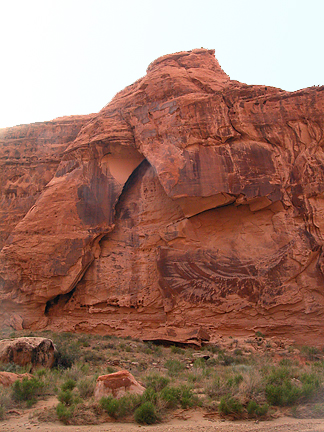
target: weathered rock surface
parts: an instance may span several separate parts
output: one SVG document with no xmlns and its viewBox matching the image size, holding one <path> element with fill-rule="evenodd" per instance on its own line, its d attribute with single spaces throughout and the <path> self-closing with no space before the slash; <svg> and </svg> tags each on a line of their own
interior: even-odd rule
<svg viewBox="0 0 324 432">
<path fill-rule="evenodd" d="M 110 374 L 101 376 L 98 377 L 94 394 L 95 399 L 99 400 L 103 397 L 112 396 L 117 399 L 121 398 L 123 396 L 127 393 L 132 394 L 136 394 L 141 395 L 146 389 L 140 384 L 139 384 L 131 373 L 125 370 Z"/>
<path fill-rule="evenodd" d="M 30 207 L 1 214 L 2 239 L 6 241 L 0 253 L 0 277 L 1 321 L 16 328 L 38 328 L 128 335 L 144 339 L 197 343 L 223 335 L 245 335 L 257 329 L 268 335 L 283 335 L 302 343 L 322 344 L 324 333 L 323 258 L 324 212 L 324 87 L 314 87 L 291 93 L 267 86 L 250 86 L 231 80 L 221 69 L 212 50 L 201 49 L 165 56 L 150 64 L 146 76 L 116 95 L 114 99 L 94 117 L 79 120 L 80 132 L 56 151 L 52 143 L 47 143 L 48 153 L 55 153 L 55 163 L 38 178 L 44 178 Z M 0 154 L 13 146 L 5 134 L 0 144 Z M 42 152 L 35 148 L 35 161 L 42 160 Z M 25 144 L 29 149 L 27 134 L 22 133 Z M 2 171 L 3 178 L 9 178 L 9 172 Z"/>
<path fill-rule="evenodd" d="M 34 368 L 41 367 L 50 368 L 54 365 L 55 359 L 54 355 L 55 349 L 52 340 L 40 337 L 20 337 L 22 338 L 0 340 L 0 363 L 14 363 L 21 366 L 25 366 L 31 364 Z"/>
<path fill-rule="evenodd" d="M 10 387 L 14 382 L 18 380 L 21 381 L 25 378 L 30 379 L 33 377 L 32 375 L 28 373 L 20 374 L 12 373 L 10 372 L 0 371 L 0 385 L 2 385 L 4 387 Z"/>
</svg>

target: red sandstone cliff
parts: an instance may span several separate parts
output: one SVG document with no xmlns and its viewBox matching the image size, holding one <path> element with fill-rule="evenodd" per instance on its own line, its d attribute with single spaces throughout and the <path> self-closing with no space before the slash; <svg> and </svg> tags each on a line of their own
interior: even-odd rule
<svg viewBox="0 0 324 432">
<path fill-rule="evenodd" d="M 320 344 L 324 334 L 323 259 L 322 251 L 324 227 L 324 157 L 322 147 L 324 143 L 324 87 L 314 87 L 291 93 L 265 86 L 250 86 L 231 80 L 222 70 L 214 56 L 214 51 L 201 49 L 165 56 L 150 64 L 146 76 L 120 92 L 103 110 L 91 117 L 68 117 L 59 127 L 57 121 L 0 131 L 1 191 L 0 238 L 5 242 L 0 254 L 1 319 L 3 323 L 30 328 L 48 328 L 129 335 L 140 338 L 185 341 L 205 339 L 219 334 L 242 335 L 260 329 L 263 333 L 284 335 L 301 342 L 310 341 Z"/>
</svg>

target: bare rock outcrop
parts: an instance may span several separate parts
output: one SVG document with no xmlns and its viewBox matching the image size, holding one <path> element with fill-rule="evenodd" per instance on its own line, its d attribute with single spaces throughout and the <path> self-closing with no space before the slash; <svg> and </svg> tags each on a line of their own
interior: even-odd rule
<svg viewBox="0 0 324 432">
<path fill-rule="evenodd" d="M 4 201 L 12 211 L 0 214 L 0 227 L 4 244 L 0 254 L 0 320 L 16 328 L 38 328 L 124 335 L 145 339 L 199 344 L 220 335 L 246 335 L 257 329 L 268 335 L 286 336 L 302 343 L 322 344 L 324 333 L 323 321 L 324 305 L 323 245 L 324 227 L 324 87 L 314 87 L 291 93 L 273 87 L 248 85 L 230 80 L 215 59 L 213 50 L 201 49 L 164 56 L 153 62 L 144 77 L 122 91 L 95 116 L 79 119 L 79 130 L 56 151 L 52 142 L 46 142 L 47 152 L 55 154 L 55 161 L 39 178 L 44 178 L 33 199 L 18 210 L 19 205 Z M 0 147 L 0 155 L 13 146 L 4 130 Z M 35 163 L 44 156 L 37 146 L 34 151 Z M 0 172 L 5 180 L 11 176 L 9 168 Z M 15 155 L 10 153 L 3 168 L 14 160 Z M 29 149 L 27 131 L 21 136 Z M 13 177 L 10 191 L 19 180 Z"/>
<path fill-rule="evenodd" d="M 54 365 L 55 359 L 55 349 L 52 340 L 40 337 L 21 337 L 14 339 L 8 339 L 0 340 L 0 362 L 5 363 L 14 363 L 21 366 L 25 366 L 31 364 L 34 368 L 41 367 L 50 368 Z"/>
<path fill-rule="evenodd" d="M 96 387 L 94 393 L 94 397 L 98 400 L 103 397 L 112 396 L 117 399 L 121 398 L 123 396 L 127 393 L 132 394 L 136 394 L 141 395 L 146 389 L 140 384 L 139 384 L 131 373 L 125 370 L 123 370 L 118 372 L 105 375 L 97 377 Z"/>
</svg>

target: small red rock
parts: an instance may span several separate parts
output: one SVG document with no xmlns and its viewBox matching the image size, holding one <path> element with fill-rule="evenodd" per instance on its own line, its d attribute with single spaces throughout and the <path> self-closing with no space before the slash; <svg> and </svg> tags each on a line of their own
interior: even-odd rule
<svg viewBox="0 0 324 432">
<path fill-rule="evenodd" d="M 145 390 L 143 386 L 138 383 L 132 374 L 125 370 L 123 370 L 118 372 L 98 377 L 94 394 L 95 398 L 99 399 L 104 396 L 108 396 L 110 395 L 118 399 L 125 395 L 127 393 L 133 394 L 137 394 L 141 395 Z"/>
</svg>

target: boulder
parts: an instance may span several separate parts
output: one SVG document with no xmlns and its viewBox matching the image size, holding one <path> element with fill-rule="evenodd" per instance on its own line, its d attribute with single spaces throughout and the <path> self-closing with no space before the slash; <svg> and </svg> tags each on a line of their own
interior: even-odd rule
<svg viewBox="0 0 324 432">
<path fill-rule="evenodd" d="M 110 395 L 117 399 L 121 398 L 123 396 L 127 393 L 132 394 L 136 394 L 141 395 L 146 389 L 140 384 L 139 384 L 131 373 L 125 370 L 123 370 L 118 372 L 98 377 L 94 394 L 95 399 L 99 400 L 102 397 Z"/>
<path fill-rule="evenodd" d="M 5 339 L 0 341 L 0 362 L 5 363 L 14 363 L 18 365 L 23 366 L 30 364 L 35 368 L 41 367 L 50 368 L 54 365 L 55 357 L 54 358 L 55 349 L 52 340 L 40 337 L 21 337 L 13 340 Z"/>
<path fill-rule="evenodd" d="M 0 385 L 7 387 L 11 386 L 14 382 L 18 380 L 21 381 L 25 378 L 31 379 L 32 377 L 32 375 L 28 373 L 20 374 L 13 373 L 9 372 L 1 371 L 0 374 Z"/>
</svg>

